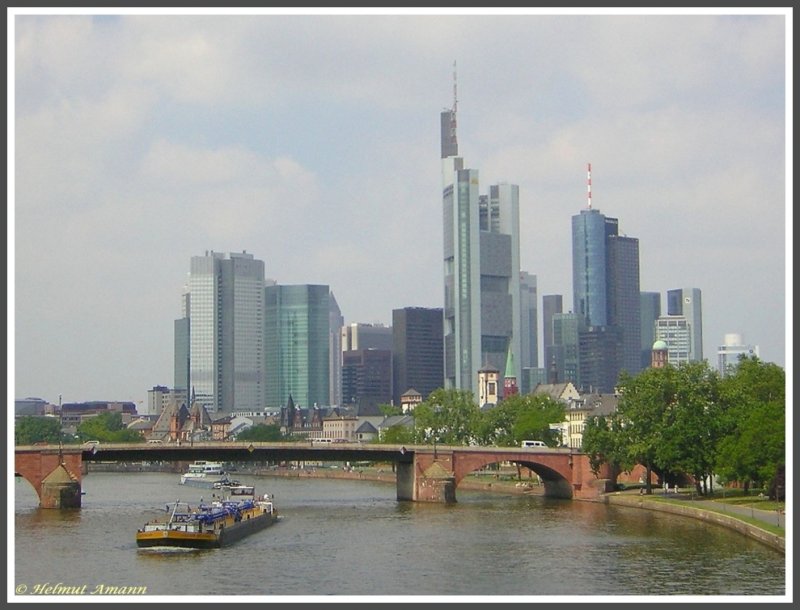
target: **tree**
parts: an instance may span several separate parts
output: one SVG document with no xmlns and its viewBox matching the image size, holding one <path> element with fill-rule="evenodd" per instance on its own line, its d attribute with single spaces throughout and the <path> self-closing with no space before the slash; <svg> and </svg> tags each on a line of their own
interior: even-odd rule
<svg viewBox="0 0 800 610">
<path fill-rule="evenodd" d="M 550 429 L 550 424 L 564 422 L 564 404 L 548 396 L 527 394 L 528 395 L 513 395 L 500 401 L 496 406 L 483 413 L 484 422 L 481 427 L 485 431 L 480 435 L 487 440 L 486 444 L 493 444 L 499 446 L 519 446 L 522 440 L 529 439 L 543 440 L 548 446 L 557 446 L 560 441 L 558 431 Z"/>
<path fill-rule="evenodd" d="M 398 424 L 398 425 L 391 426 L 383 432 L 380 439 L 375 442 L 389 444 L 398 444 L 402 445 L 414 443 L 414 428 Z"/>
<path fill-rule="evenodd" d="M 379 410 L 384 417 L 397 416 L 403 414 L 401 406 L 394 406 L 396 405 L 382 403 L 377 405 Z"/>
<path fill-rule="evenodd" d="M 513 427 L 513 436 L 514 445 L 517 446 L 525 439 L 543 440 L 549 447 L 557 447 L 560 443 L 560 433 L 550 428 L 550 424 L 563 423 L 565 416 L 565 408 L 563 403 L 549 396 L 527 394 L 529 395 L 515 395 L 503 400 L 501 404 L 509 402 L 515 403 L 519 402 L 516 420 Z"/>
<path fill-rule="evenodd" d="M 717 472 L 727 481 L 739 480 L 748 491 L 752 483 L 762 485 L 770 482 L 785 464 L 785 372 L 775 364 L 762 362 L 756 357 L 741 356 L 738 364 L 720 383 L 721 400 L 725 407 L 723 422 L 724 436 L 720 441 L 716 461 Z"/>
<path fill-rule="evenodd" d="M 661 447 L 665 437 L 665 413 L 673 401 L 675 393 L 675 368 L 668 365 L 662 368 L 647 368 L 634 377 L 624 372 L 620 376 L 620 398 L 617 411 L 621 422 L 617 433 L 622 436 L 621 443 L 626 455 L 624 461 L 641 464 L 646 467 L 646 492 L 651 493 L 651 475 L 654 467 L 664 471 L 663 460 L 670 458 Z"/>
<path fill-rule="evenodd" d="M 682 363 L 675 370 L 675 393 L 665 413 L 663 441 L 657 452 L 657 462 L 669 472 L 684 472 L 693 476 L 698 494 L 707 494 L 706 482 L 713 474 L 717 450 L 722 435 L 721 412 L 723 407 L 719 399 L 719 376 L 716 370 L 711 369 L 707 361 Z"/>
<path fill-rule="evenodd" d="M 283 436 L 278 425 L 272 424 L 257 424 L 244 430 L 237 435 L 237 441 L 248 441 L 273 442 L 283 440 Z"/>
<path fill-rule="evenodd" d="M 427 400 L 420 403 L 414 408 L 415 428 L 415 442 L 426 443 L 439 443 L 451 445 L 467 445 L 475 440 L 480 418 L 480 412 L 470 391 L 454 389 L 445 390 L 440 388 L 431 393 Z"/>
<path fill-rule="evenodd" d="M 91 440 L 95 440 L 107 442 L 143 442 L 145 438 L 137 431 L 128 429 L 123 423 L 121 413 L 117 412 L 104 412 L 83 421 L 78 426 L 77 431 L 79 436 L 82 441 Z"/>
<path fill-rule="evenodd" d="M 619 414 L 615 412 L 605 416 L 589 416 L 586 420 L 582 436 L 582 449 L 588 455 L 592 471 L 597 475 L 601 465 L 608 464 L 614 473 L 618 473 L 622 471 L 631 470 L 635 464 L 631 459 L 625 443 L 622 420 Z"/>
<path fill-rule="evenodd" d="M 39 442 L 45 442 L 57 445 L 62 437 L 61 424 L 58 418 L 46 416 L 23 416 L 15 420 L 15 445 L 30 445 Z"/>
</svg>

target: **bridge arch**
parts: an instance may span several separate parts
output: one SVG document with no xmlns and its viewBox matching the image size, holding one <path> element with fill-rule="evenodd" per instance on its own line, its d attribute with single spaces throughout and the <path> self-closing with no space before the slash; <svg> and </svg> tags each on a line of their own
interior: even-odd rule
<svg viewBox="0 0 800 610">
<path fill-rule="evenodd" d="M 507 456 L 498 456 L 490 454 L 479 455 L 470 455 L 454 456 L 454 482 L 456 487 L 469 474 L 492 464 L 507 462 L 515 463 L 525 467 L 534 472 L 541 478 L 544 488 L 544 495 L 547 497 L 573 499 L 573 473 L 569 461 L 562 459 L 558 462 L 545 456 L 542 458 L 531 456 L 524 459 L 511 459 Z"/>
</svg>

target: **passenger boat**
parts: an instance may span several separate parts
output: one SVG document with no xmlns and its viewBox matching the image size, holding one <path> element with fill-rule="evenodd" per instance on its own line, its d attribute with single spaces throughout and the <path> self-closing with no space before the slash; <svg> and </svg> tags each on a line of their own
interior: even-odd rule
<svg viewBox="0 0 800 610">
<path fill-rule="evenodd" d="M 209 504 L 201 503 L 192 509 L 187 503 L 178 501 L 166 507 L 169 517 L 148 521 L 136 534 L 136 543 L 139 548 L 173 547 L 196 549 L 209 549 L 222 547 L 269 526 L 279 519 L 271 498 L 267 495 L 256 496 L 254 486 L 237 485 L 224 488 L 228 493 Z"/>
<path fill-rule="evenodd" d="M 223 468 L 222 463 L 199 460 L 189 465 L 187 472 L 182 474 L 180 480 L 181 484 L 195 487 L 208 488 L 219 488 L 224 485 L 229 485 L 236 482 L 229 479 Z"/>
</svg>

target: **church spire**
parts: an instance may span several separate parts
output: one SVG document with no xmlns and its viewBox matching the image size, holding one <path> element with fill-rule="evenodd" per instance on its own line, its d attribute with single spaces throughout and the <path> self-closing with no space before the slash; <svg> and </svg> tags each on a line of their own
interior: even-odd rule
<svg viewBox="0 0 800 610">
<path fill-rule="evenodd" d="M 504 398 L 518 394 L 518 388 L 512 349 L 509 347 L 507 354 L 504 376 Z"/>
</svg>

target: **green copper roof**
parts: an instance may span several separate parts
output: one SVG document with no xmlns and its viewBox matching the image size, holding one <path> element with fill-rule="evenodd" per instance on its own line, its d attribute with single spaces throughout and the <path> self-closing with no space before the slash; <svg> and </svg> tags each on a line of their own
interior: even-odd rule
<svg viewBox="0 0 800 610">
<path fill-rule="evenodd" d="M 512 351 L 509 349 L 507 353 L 507 358 L 504 377 L 507 378 L 516 378 L 516 375 Z"/>
</svg>

